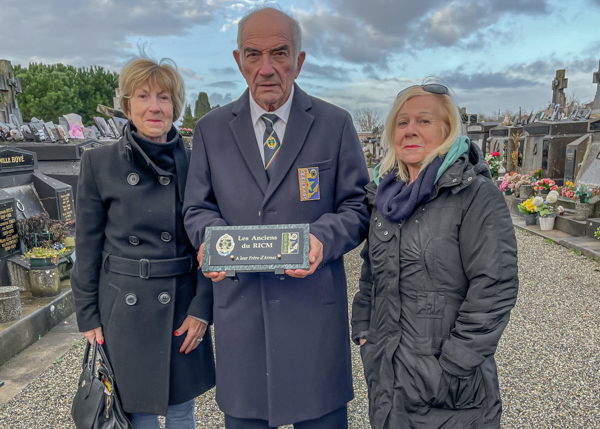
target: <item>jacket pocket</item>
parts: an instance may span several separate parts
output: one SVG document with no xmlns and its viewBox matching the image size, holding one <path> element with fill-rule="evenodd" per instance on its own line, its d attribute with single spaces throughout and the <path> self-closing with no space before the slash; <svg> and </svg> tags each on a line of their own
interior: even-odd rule
<svg viewBox="0 0 600 429">
<path fill-rule="evenodd" d="M 443 318 L 445 306 L 446 301 L 444 292 L 436 291 L 417 291 L 417 302 L 416 317 L 425 318 Z"/>
<path fill-rule="evenodd" d="M 461 409 L 478 408 L 482 406 L 486 398 L 485 386 L 480 368 L 478 366 L 472 375 L 463 378 L 457 377 L 444 371 L 442 373 L 442 380 L 440 384 L 440 389 L 435 403 L 439 407 L 449 409 Z"/>
<path fill-rule="evenodd" d="M 333 163 L 332 159 L 331 159 L 323 161 L 310 163 L 305 163 L 301 165 L 298 165 L 297 168 L 313 168 L 317 167 L 319 170 L 319 172 L 322 172 L 332 168 L 333 164 Z"/>
<path fill-rule="evenodd" d="M 102 325 L 108 326 L 113 309 L 114 309 L 115 303 L 120 292 L 120 288 L 109 282 L 103 300 L 102 298 L 102 303 L 99 308 L 101 321 Z"/>
</svg>

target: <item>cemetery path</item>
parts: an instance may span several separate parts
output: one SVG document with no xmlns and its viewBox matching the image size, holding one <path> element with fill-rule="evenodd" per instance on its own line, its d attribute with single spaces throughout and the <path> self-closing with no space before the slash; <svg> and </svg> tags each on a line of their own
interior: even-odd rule
<svg viewBox="0 0 600 429">
<path fill-rule="evenodd" d="M 586 429 L 600 427 L 600 267 L 597 263 L 533 234 L 518 230 L 520 285 L 519 298 L 496 354 L 504 410 L 502 427 L 507 429 L 544 428 L 577 428 Z M 79 342 L 19 394 L 0 409 L 0 429 L 74 428 L 70 418 L 70 408 L 78 376 L 83 343 Z M 349 426 L 353 429 L 368 429 L 366 392 L 358 348 L 353 346 L 355 398 L 349 405 Z M 197 427 L 203 429 L 223 428 L 223 416 L 214 403 L 214 389 L 196 400 Z M 349 285 L 348 294 L 350 303 L 358 287 L 358 276 L 361 263 L 358 248 L 347 255 L 346 264 Z"/>
</svg>

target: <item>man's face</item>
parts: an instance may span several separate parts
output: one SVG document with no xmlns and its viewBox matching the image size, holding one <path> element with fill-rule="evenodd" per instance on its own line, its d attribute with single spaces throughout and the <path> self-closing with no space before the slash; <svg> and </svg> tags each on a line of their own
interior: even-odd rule
<svg viewBox="0 0 600 429">
<path fill-rule="evenodd" d="M 288 100 L 293 84 L 301 69 L 305 56 L 301 51 L 295 68 L 294 42 L 291 23 L 288 17 L 277 11 L 268 9 L 257 12 L 248 19 L 243 29 L 241 51 L 234 51 L 234 57 L 255 101 L 266 111 L 275 111 Z"/>
</svg>

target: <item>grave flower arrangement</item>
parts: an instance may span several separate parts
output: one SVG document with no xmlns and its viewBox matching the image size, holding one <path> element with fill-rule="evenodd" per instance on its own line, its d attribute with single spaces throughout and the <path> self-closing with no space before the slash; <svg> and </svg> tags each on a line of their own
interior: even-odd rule
<svg viewBox="0 0 600 429">
<path fill-rule="evenodd" d="M 556 203 L 558 199 L 558 191 L 551 191 L 547 196 L 546 201 L 541 196 L 537 196 L 533 198 L 532 203 L 535 207 L 535 211 L 539 213 L 539 216 L 544 218 L 549 217 L 555 217 L 554 208 L 550 204 Z"/>
<path fill-rule="evenodd" d="M 542 166 L 541 168 L 541 166 L 533 173 L 532 178 L 533 179 L 541 179 Z"/>
<path fill-rule="evenodd" d="M 494 177 L 498 175 L 498 172 L 501 165 L 501 157 L 499 152 L 495 151 L 493 151 L 485 156 L 485 158 L 489 166 L 491 174 Z"/>
<path fill-rule="evenodd" d="M 501 191 L 505 192 L 508 191 L 512 191 L 509 187 L 511 180 L 512 175 L 511 177 L 508 173 L 504 175 L 502 182 L 499 187 Z"/>
<path fill-rule="evenodd" d="M 518 209 L 521 213 L 526 214 L 532 214 L 536 213 L 536 207 L 533 203 L 534 197 L 532 197 L 518 205 Z"/>
<path fill-rule="evenodd" d="M 557 191 L 558 187 L 553 179 L 545 178 L 535 182 L 533 189 L 537 192 L 547 191 L 546 192 L 552 191 Z"/>
<path fill-rule="evenodd" d="M 574 182 L 567 181 L 565 185 L 561 188 L 561 196 L 566 197 L 564 198 L 569 198 L 573 199 L 575 196 L 575 187 L 573 183 Z"/>
<path fill-rule="evenodd" d="M 188 128 L 180 128 L 179 131 L 180 135 L 185 137 L 189 137 L 193 136 L 193 130 Z"/>
<path fill-rule="evenodd" d="M 593 191 L 591 188 L 587 188 L 581 184 L 576 188 L 574 192 L 574 198 L 576 202 L 585 203 L 589 203 L 589 199 L 592 195 Z"/>
<path fill-rule="evenodd" d="M 54 248 L 44 247 L 35 247 L 25 253 L 25 256 L 33 262 L 37 260 L 37 261 L 41 261 L 50 262 L 55 265 L 60 255 L 67 251 L 65 247 L 59 250 Z"/>
</svg>

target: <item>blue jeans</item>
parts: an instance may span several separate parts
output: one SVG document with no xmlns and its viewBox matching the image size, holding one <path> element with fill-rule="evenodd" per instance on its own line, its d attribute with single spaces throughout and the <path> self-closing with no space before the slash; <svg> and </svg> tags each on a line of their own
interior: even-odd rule
<svg viewBox="0 0 600 429">
<path fill-rule="evenodd" d="M 193 400 L 180 404 L 168 406 L 165 422 L 165 429 L 195 429 L 196 427 L 194 412 L 195 401 Z M 130 419 L 133 429 L 159 429 L 158 415 L 146 414 L 130 413 Z"/>
</svg>

